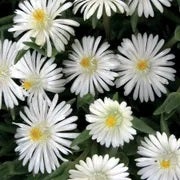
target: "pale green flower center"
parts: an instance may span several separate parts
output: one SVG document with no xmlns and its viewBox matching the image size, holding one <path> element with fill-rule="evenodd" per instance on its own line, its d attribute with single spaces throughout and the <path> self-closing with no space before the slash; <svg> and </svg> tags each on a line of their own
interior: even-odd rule
<svg viewBox="0 0 180 180">
<path fill-rule="evenodd" d="M 6 67 L 0 66 L 0 81 L 4 82 L 4 80 L 6 80 L 10 75 L 9 69 Z"/>
<path fill-rule="evenodd" d="M 102 172 L 98 172 L 94 173 L 95 174 L 91 177 L 87 179 L 89 180 L 108 180 L 107 176 Z"/>
<path fill-rule="evenodd" d="M 137 61 L 136 65 L 136 69 L 139 71 L 144 72 L 148 70 L 149 68 L 149 61 L 147 60 L 141 59 Z"/>
<path fill-rule="evenodd" d="M 49 128 L 47 128 L 45 124 L 40 124 L 36 126 L 31 128 L 29 132 L 29 136 L 32 141 L 34 142 L 38 142 L 45 141 L 50 138 L 51 134 Z"/>
<path fill-rule="evenodd" d="M 116 110 L 111 110 L 108 114 L 105 119 L 105 123 L 106 127 L 111 128 L 117 127 L 116 126 L 121 124 L 122 120 L 122 116 L 120 112 L 119 111 L 115 109 Z"/>
<path fill-rule="evenodd" d="M 39 8 L 39 9 L 34 10 L 34 12 L 32 14 L 33 24 L 34 28 L 38 30 L 42 30 L 47 29 L 50 24 L 50 22 L 47 14 L 45 10 Z"/>
<path fill-rule="evenodd" d="M 82 68 L 85 72 L 90 73 L 90 74 L 95 72 L 97 69 L 97 60 L 95 58 L 91 57 L 83 57 L 80 62 L 80 64 Z"/>
</svg>

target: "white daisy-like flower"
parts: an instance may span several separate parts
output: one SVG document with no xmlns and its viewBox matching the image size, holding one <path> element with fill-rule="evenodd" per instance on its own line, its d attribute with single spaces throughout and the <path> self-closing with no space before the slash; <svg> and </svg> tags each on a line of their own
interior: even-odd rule
<svg viewBox="0 0 180 180">
<path fill-rule="evenodd" d="M 119 158 L 112 157 L 110 158 L 108 154 L 107 154 L 103 156 L 95 154 L 91 157 L 93 158 L 87 157 L 85 161 L 81 160 L 80 159 L 79 164 L 76 164 L 75 167 L 77 169 L 72 169 L 69 171 L 70 175 L 68 180 L 130 180 L 128 171 L 128 167 L 124 166 L 124 164 L 123 163 L 119 163 Z"/>
<path fill-rule="evenodd" d="M 61 73 L 62 69 L 63 68 L 56 68 L 57 64 L 54 63 L 54 58 L 47 59 L 46 57 L 42 57 L 40 53 L 38 53 L 35 51 L 31 54 L 29 50 L 23 57 L 22 59 L 21 59 L 15 64 L 12 76 L 21 80 L 22 86 L 24 90 L 24 93 L 28 96 L 28 100 L 31 101 L 32 97 L 36 97 L 40 96 L 44 97 L 47 101 L 50 101 L 46 93 L 46 91 L 54 93 L 58 93 L 63 91 L 64 89 L 65 81 L 66 80 L 62 79 L 63 74 Z"/>
<path fill-rule="evenodd" d="M 58 52 L 65 50 L 65 46 L 68 42 L 70 38 L 70 35 L 74 35 L 74 29 L 70 26 L 79 26 L 79 23 L 73 20 L 67 19 L 62 19 L 62 13 L 73 5 L 69 2 L 65 3 L 65 0 L 26 0 L 19 3 L 19 9 L 15 11 L 16 17 L 15 15 L 14 21 L 15 25 L 8 30 L 11 32 L 15 32 L 14 35 L 16 37 L 23 33 L 23 36 L 18 40 L 19 49 L 26 48 L 23 42 L 27 41 L 31 41 L 31 38 L 35 38 L 35 43 L 41 47 L 45 45 L 47 46 L 47 55 L 51 57 L 52 51 L 52 43 Z"/>
<path fill-rule="evenodd" d="M 0 39 L 0 110 L 2 106 L 2 102 L 3 100 L 7 108 L 12 108 L 15 106 L 13 105 L 18 105 L 18 100 L 16 99 L 24 100 L 23 91 L 21 87 L 16 84 L 12 78 L 12 68 L 14 64 L 15 60 L 16 57 L 18 52 L 16 47 L 16 43 L 11 43 L 13 42 L 6 39 L 2 42 Z"/>
<path fill-rule="evenodd" d="M 112 12 L 118 12 L 123 13 L 127 11 L 128 10 L 128 6 L 127 5 L 124 1 L 120 0 L 74 0 L 74 6 L 73 10 L 75 15 L 80 8 L 81 13 L 85 12 L 84 13 L 84 20 L 86 20 L 90 18 L 90 17 L 96 13 L 97 19 L 100 19 L 102 17 L 103 13 L 106 13 L 107 16 L 111 16 L 112 14 Z"/>
<path fill-rule="evenodd" d="M 125 89 L 124 95 L 127 96 L 132 91 L 134 91 L 133 96 L 134 101 L 139 97 L 141 102 L 145 101 L 146 102 L 150 100 L 153 101 L 155 100 L 154 94 L 161 98 L 161 93 L 167 93 L 165 86 L 169 83 L 168 80 L 174 81 L 175 77 L 174 73 L 176 72 L 171 66 L 175 64 L 170 60 L 174 58 L 174 54 L 169 54 L 170 50 L 169 48 L 160 51 L 164 43 L 163 39 L 159 40 L 158 34 L 154 38 L 152 34 L 148 36 L 145 32 L 144 35 L 139 34 L 136 36 L 132 34 L 132 40 L 127 39 L 123 39 L 122 45 L 118 47 L 119 53 L 118 55 L 119 65 L 117 69 L 119 72 L 119 78 L 115 82 L 117 87 L 124 85 L 124 91 Z"/>
<path fill-rule="evenodd" d="M 50 173 L 57 168 L 60 164 L 58 158 L 64 161 L 68 160 L 64 158 L 63 155 L 67 155 L 71 152 L 70 147 L 72 140 L 78 136 L 78 133 L 70 132 L 78 126 L 74 123 L 77 119 L 76 115 L 68 117 L 72 111 L 70 105 L 65 103 L 64 101 L 58 104 L 57 105 L 58 99 L 57 93 L 54 97 L 52 102 L 50 106 L 48 106 L 48 102 L 41 98 L 38 99 L 34 98 L 32 102 L 29 106 L 24 108 L 25 114 L 21 112 L 20 113 L 21 118 L 23 119 L 25 123 L 15 123 L 19 126 L 15 135 L 17 145 L 15 151 L 19 153 L 19 159 L 23 161 L 23 166 L 29 162 L 28 168 L 29 172 L 33 171 L 35 174 L 39 172 L 43 173 L 46 171 Z"/>
<path fill-rule="evenodd" d="M 76 39 L 74 44 L 72 46 L 73 51 L 71 52 L 69 56 L 69 60 L 64 61 L 65 69 L 64 67 L 63 72 L 68 76 L 67 78 L 67 82 L 72 81 L 70 80 L 75 79 L 71 88 L 71 92 L 76 94 L 76 95 L 80 94 L 81 97 L 87 94 L 88 93 L 92 93 L 90 94 L 95 95 L 95 90 L 96 90 L 101 93 L 105 92 L 104 91 L 104 90 L 108 91 L 110 90 L 108 86 L 108 85 L 113 86 L 114 84 L 113 82 L 118 73 L 113 72 L 113 69 L 116 67 L 117 63 L 116 58 L 112 51 L 108 50 L 108 49 L 110 45 L 106 42 L 104 42 L 101 46 L 100 43 L 101 39 L 100 35 L 96 40 L 94 37 L 88 36 L 87 38 L 86 36 L 82 38 L 82 46 L 78 39 Z"/>
<path fill-rule="evenodd" d="M 172 134 L 169 138 L 165 133 L 160 134 L 162 133 L 157 132 L 156 135 L 149 135 L 149 137 L 145 137 L 143 142 L 142 140 L 141 144 L 142 145 L 138 147 L 138 153 L 141 157 L 136 159 L 137 163 L 137 166 L 141 168 L 141 170 L 139 170 L 138 174 L 141 175 L 141 179 L 154 180 L 179 180 L 180 176 L 180 139 L 177 140 L 175 136 L 173 135 Z"/>
<path fill-rule="evenodd" d="M 117 101 L 112 100 L 109 98 L 105 97 L 104 100 L 98 99 L 95 102 L 90 105 L 89 109 L 91 114 L 87 114 L 86 116 L 86 120 L 90 123 L 87 127 L 88 128 L 85 129 L 90 130 L 90 135 L 92 135 L 92 140 L 96 139 L 97 142 L 108 147 L 112 146 L 115 147 L 123 146 L 125 142 L 129 144 L 129 141 L 134 139 L 133 135 L 136 135 L 136 131 L 132 126 L 132 121 L 133 119 L 132 114 L 131 107 L 127 106 L 127 103 L 123 101 L 120 105 Z"/>
<path fill-rule="evenodd" d="M 171 5 L 172 0 L 128 0 L 129 10 L 128 14 L 131 15 L 136 11 L 137 11 L 139 17 L 144 15 L 147 19 L 149 16 L 154 17 L 154 12 L 153 7 L 157 8 L 162 14 L 163 12 L 163 6 L 170 7 Z"/>
</svg>

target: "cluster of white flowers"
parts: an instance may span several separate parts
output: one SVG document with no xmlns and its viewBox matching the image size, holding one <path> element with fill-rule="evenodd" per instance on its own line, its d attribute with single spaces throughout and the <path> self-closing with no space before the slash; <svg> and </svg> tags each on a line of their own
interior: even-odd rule
<svg viewBox="0 0 180 180">
<path fill-rule="evenodd" d="M 77 130 L 77 116 L 69 116 L 72 112 L 71 106 L 64 101 L 58 102 L 58 94 L 64 91 L 67 83 L 71 85 L 70 92 L 81 97 L 89 93 L 94 96 L 105 91 L 110 91 L 111 86 L 118 88 L 124 85 L 124 95 L 126 96 L 133 92 L 133 100 L 139 99 L 142 102 L 155 101 L 155 95 L 161 97 L 162 93 L 167 93 L 165 85 L 176 78 L 172 60 L 176 57 L 170 53 L 170 49 L 162 49 L 164 42 L 159 36 L 145 33 L 143 34 L 132 35 L 131 39 L 125 38 L 120 45 L 116 54 L 110 48 L 110 44 L 102 40 L 101 36 L 96 37 L 92 36 L 84 36 L 81 40 L 75 39 L 71 46 L 72 50 L 68 55 L 68 59 L 63 60 L 61 68 L 56 64 L 53 56 L 53 50 L 60 52 L 65 51 L 66 46 L 70 40 L 71 36 L 75 35 L 75 30 L 80 24 L 74 20 L 70 19 L 64 19 L 64 11 L 66 11 L 71 7 L 74 14 L 80 10 L 86 20 L 94 16 L 98 19 L 105 15 L 107 17 L 117 12 L 132 15 L 136 10 L 139 16 L 143 15 L 147 18 L 154 15 L 153 7 L 156 7 L 162 14 L 163 10 L 163 5 L 169 7 L 171 0 L 154 1 L 148 0 L 130 0 L 126 3 L 120 0 L 76 0 L 72 3 L 65 0 L 25 0 L 19 3 L 19 8 L 15 12 L 14 23 L 13 27 L 9 29 L 9 32 L 14 32 L 14 37 L 18 39 L 17 43 L 8 40 L 0 41 L 0 109 L 4 101 L 7 108 L 13 108 L 18 105 L 18 100 L 24 101 L 27 100 L 27 106 L 24 107 L 24 113 L 20 112 L 20 117 L 25 122 L 19 123 L 15 123 L 18 127 L 15 135 L 17 146 L 15 150 L 19 155 L 19 159 L 23 161 L 23 166 L 28 163 L 28 170 L 37 173 L 51 172 L 60 166 L 59 160 L 64 161 L 69 159 L 64 157 L 79 147 L 71 147 L 72 140 L 78 136 Z M 96 99 L 89 107 L 89 114 L 84 115 L 88 124 L 86 128 L 94 141 L 107 148 L 123 147 L 125 143 L 129 143 L 137 133 L 133 126 L 133 118 L 131 108 L 125 101 L 121 102 L 106 97 L 103 99 Z M 168 138 L 166 134 L 157 132 L 156 135 L 151 135 L 143 140 L 138 148 L 138 154 L 143 157 L 136 158 L 137 166 L 142 168 L 138 173 L 142 179 L 155 180 L 177 180 L 180 176 L 180 139 L 177 140 L 173 134 Z M 107 154 L 103 156 L 95 154 L 91 157 L 87 157 L 86 161 L 80 160 L 79 164 L 75 165 L 76 170 L 71 169 L 69 172 L 69 179 L 80 180 L 112 180 L 116 179 L 121 180 L 130 180 L 129 176 L 128 169 L 123 163 L 119 163 L 119 158 L 111 157 Z M 45 57 L 39 52 L 33 51 L 28 47 L 26 42 L 30 42 L 46 50 L 47 57 Z M 18 52 L 23 49 L 27 51 L 17 63 L 16 59 Z M 55 94 L 53 99 L 50 98 L 53 93 Z"/>
</svg>

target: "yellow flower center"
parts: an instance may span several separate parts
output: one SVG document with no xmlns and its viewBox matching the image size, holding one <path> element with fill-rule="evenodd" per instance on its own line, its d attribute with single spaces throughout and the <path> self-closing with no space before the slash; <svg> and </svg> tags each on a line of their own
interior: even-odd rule
<svg viewBox="0 0 180 180">
<path fill-rule="evenodd" d="M 27 90 L 30 90 L 33 85 L 32 81 L 25 81 L 22 83 L 22 87 Z"/>
<path fill-rule="evenodd" d="M 50 17 L 48 17 L 48 14 L 44 11 L 46 10 L 40 9 L 36 9 L 32 14 L 32 24 L 35 29 L 35 30 L 40 31 L 45 30 L 50 27 L 51 27 L 51 22 L 50 24 L 51 20 L 50 22 Z"/>
<path fill-rule="evenodd" d="M 146 71 L 149 67 L 149 62 L 146 60 L 139 60 L 136 65 L 137 70 L 142 71 Z"/>
<path fill-rule="evenodd" d="M 166 169 L 170 168 L 171 164 L 170 160 L 164 160 L 160 161 L 160 166 L 162 169 Z"/>
<path fill-rule="evenodd" d="M 36 76 L 30 76 L 32 77 L 28 77 L 26 80 L 22 81 L 22 86 L 25 90 L 29 91 L 28 90 L 41 87 L 42 83 L 42 79 L 40 77 Z"/>
<path fill-rule="evenodd" d="M 45 20 L 46 14 L 43 9 L 36 9 L 33 13 L 33 17 L 36 22 L 43 23 Z"/>
<path fill-rule="evenodd" d="M 86 57 L 82 58 L 81 63 L 80 61 L 81 66 L 85 68 L 89 68 L 90 66 L 90 59 L 91 58 Z"/>
<path fill-rule="evenodd" d="M 29 132 L 29 136 L 32 141 L 35 142 L 46 142 L 46 140 L 48 140 L 51 136 L 51 131 L 50 126 L 49 128 L 45 122 L 42 123 L 37 125 L 36 126 L 31 128 Z"/>
<path fill-rule="evenodd" d="M 30 139 L 33 141 L 38 141 L 42 139 L 43 135 L 43 133 L 40 128 L 36 127 L 35 127 L 31 129 L 30 134 Z"/>
<path fill-rule="evenodd" d="M 117 122 L 117 118 L 113 115 L 109 115 L 106 120 L 105 122 L 107 127 L 109 127 L 110 128 L 115 126 Z"/>
<path fill-rule="evenodd" d="M 80 64 L 84 71 L 90 73 L 94 73 L 92 72 L 96 71 L 97 67 L 97 60 L 95 58 L 91 57 L 83 57 L 80 62 Z"/>
</svg>

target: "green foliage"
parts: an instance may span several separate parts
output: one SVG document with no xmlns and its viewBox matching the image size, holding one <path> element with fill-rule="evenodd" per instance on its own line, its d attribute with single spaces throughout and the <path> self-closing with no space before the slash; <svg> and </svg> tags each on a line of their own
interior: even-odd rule
<svg viewBox="0 0 180 180">
<path fill-rule="evenodd" d="M 19 175 L 26 174 L 27 172 L 27 168 L 22 166 L 22 163 L 20 161 L 16 160 L 12 161 L 9 161 L 5 162 L 0 165 L 0 174 L 1 180 L 7 180 L 14 176 Z"/>
<path fill-rule="evenodd" d="M 175 31 L 174 35 L 175 33 L 175 39 L 178 41 L 180 41 L 180 25 L 176 27 Z"/>
<path fill-rule="evenodd" d="M 89 131 L 88 130 L 84 130 L 83 132 L 79 134 L 79 136 L 75 139 L 73 140 L 71 145 L 72 147 L 76 145 L 80 145 L 78 144 L 82 143 L 90 138 Z"/>
<path fill-rule="evenodd" d="M 134 128 L 135 128 L 140 131 L 146 133 L 150 134 L 154 134 L 155 132 L 152 128 L 143 121 L 141 119 L 134 117 L 133 121 L 132 121 Z"/>
<path fill-rule="evenodd" d="M 89 105 L 94 101 L 94 97 L 90 94 L 88 94 L 82 97 L 82 98 L 78 96 L 77 101 L 77 106 L 78 110 L 80 108 L 82 108 L 87 112 L 89 108 Z"/>
<path fill-rule="evenodd" d="M 174 113 L 176 109 L 180 107 L 180 92 L 173 92 L 169 94 L 163 104 L 155 110 L 154 115 L 159 115 L 165 113 L 167 115 L 171 113 Z"/>
</svg>

